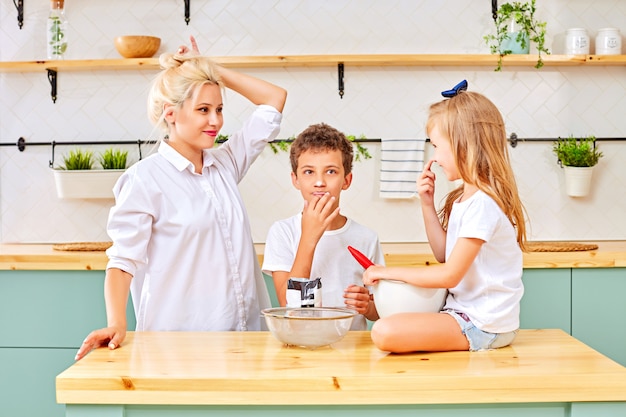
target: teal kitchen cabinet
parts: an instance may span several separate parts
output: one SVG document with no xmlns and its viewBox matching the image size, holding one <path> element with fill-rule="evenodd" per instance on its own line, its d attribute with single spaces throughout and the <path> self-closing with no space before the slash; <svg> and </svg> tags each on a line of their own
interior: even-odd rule
<svg viewBox="0 0 626 417">
<path fill-rule="evenodd" d="M 572 269 L 572 335 L 586 344 L 623 365 L 626 366 L 626 268 L 585 268 L 585 269 Z"/>
<path fill-rule="evenodd" d="M 552 268 L 550 269 L 525 269 L 523 273 L 524 292 L 520 308 L 520 327 L 527 329 L 540 329 L 559 328 L 571 334 L 571 312 L 572 308 L 571 293 L 571 268 L 564 269 Z"/>
<path fill-rule="evenodd" d="M 55 377 L 73 363 L 75 353 L 89 332 L 106 325 L 106 317 L 103 292 L 104 280 L 104 271 L 37 271 L 25 270 L 13 271 L 1 270 L 0 275 L 0 376 L 0 416 L 21 417 L 61 417 L 65 415 L 65 407 L 55 403 Z M 132 303 L 130 299 L 127 312 L 129 329 L 135 329 L 135 322 Z"/>
<path fill-rule="evenodd" d="M 75 348 L 12 348 L 0 347 L 0 416 L 7 417 L 61 417 L 65 416 L 65 404 L 56 404 L 55 377 L 74 363 Z"/>
</svg>

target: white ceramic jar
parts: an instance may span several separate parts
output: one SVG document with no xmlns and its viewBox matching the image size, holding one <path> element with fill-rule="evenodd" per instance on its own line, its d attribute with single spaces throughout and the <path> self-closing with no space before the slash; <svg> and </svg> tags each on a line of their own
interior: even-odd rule
<svg viewBox="0 0 626 417">
<path fill-rule="evenodd" d="M 621 34 L 619 29 L 613 28 L 605 28 L 599 29 L 595 40 L 596 52 L 595 50 L 596 55 L 621 55 L 622 43 Z"/>
<path fill-rule="evenodd" d="M 586 29 L 582 28 L 571 28 L 566 31 L 565 44 L 565 54 L 570 55 L 589 54 L 590 39 Z"/>
</svg>

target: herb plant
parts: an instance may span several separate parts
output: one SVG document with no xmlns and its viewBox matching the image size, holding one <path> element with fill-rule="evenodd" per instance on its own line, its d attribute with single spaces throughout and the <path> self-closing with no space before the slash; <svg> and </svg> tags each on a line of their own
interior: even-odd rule
<svg viewBox="0 0 626 417">
<path fill-rule="evenodd" d="M 94 162 L 94 157 L 93 152 L 89 151 L 84 151 L 78 148 L 70 152 L 69 155 L 63 157 L 64 166 L 59 169 L 72 170 L 92 170 Z"/>
<path fill-rule="evenodd" d="M 558 161 L 561 166 L 583 167 L 590 167 L 595 166 L 603 155 L 602 152 L 598 151 L 595 144 L 596 139 L 594 135 L 589 137 L 576 139 L 571 134 L 569 138 L 564 139 L 558 138 L 560 139 L 553 144 L 553 152 L 557 155 Z"/>
<path fill-rule="evenodd" d="M 103 169 L 126 169 L 128 151 L 123 151 L 119 149 L 109 148 L 100 154 L 99 161 Z"/>
</svg>

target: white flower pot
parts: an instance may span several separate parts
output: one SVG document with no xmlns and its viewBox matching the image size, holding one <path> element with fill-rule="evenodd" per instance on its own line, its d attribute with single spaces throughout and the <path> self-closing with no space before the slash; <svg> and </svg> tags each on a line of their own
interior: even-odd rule
<svg viewBox="0 0 626 417">
<path fill-rule="evenodd" d="M 125 170 L 63 170 L 53 169 L 57 192 L 57 196 L 62 199 L 113 199 L 114 197 L 112 190 L 117 180 Z"/>
<path fill-rule="evenodd" d="M 593 167 L 578 167 L 564 166 L 566 191 L 567 195 L 573 197 L 582 197 L 587 196 L 590 190 L 593 170 Z"/>
</svg>

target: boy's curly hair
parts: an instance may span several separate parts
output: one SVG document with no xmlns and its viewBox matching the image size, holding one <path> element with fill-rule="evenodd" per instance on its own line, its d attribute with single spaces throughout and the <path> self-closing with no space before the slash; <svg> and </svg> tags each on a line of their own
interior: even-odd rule
<svg viewBox="0 0 626 417">
<path fill-rule="evenodd" d="M 318 123 L 310 126 L 300 133 L 292 143 L 290 149 L 290 160 L 293 173 L 297 173 L 298 163 L 298 159 L 301 154 L 307 151 L 314 151 L 312 152 L 340 150 L 342 156 L 342 161 L 344 169 L 344 175 L 351 174 L 354 154 L 352 142 L 349 141 L 343 133 L 332 127 L 324 123 Z"/>
</svg>

